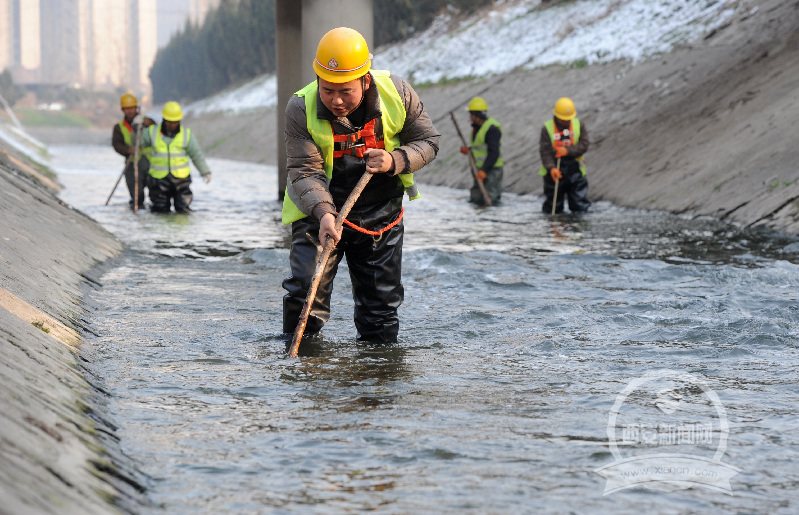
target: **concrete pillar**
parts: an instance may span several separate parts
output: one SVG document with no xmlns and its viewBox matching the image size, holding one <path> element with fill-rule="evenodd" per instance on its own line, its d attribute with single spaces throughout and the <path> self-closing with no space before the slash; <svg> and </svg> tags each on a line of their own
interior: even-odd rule
<svg viewBox="0 0 799 515">
<path fill-rule="evenodd" d="M 373 0 L 276 0 L 277 101 L 277 138 L 278 198 L 282 200 L 286 186 L 286 158 L 284 132 L 285 128 L 285 107 L 292 94 L 316 78 L 312 66 L 318 42 L 325 33 L 335 27 L 346 26 L 356 29 L 364 36 L 370 49 L 373 50 Z"/>
</svg>

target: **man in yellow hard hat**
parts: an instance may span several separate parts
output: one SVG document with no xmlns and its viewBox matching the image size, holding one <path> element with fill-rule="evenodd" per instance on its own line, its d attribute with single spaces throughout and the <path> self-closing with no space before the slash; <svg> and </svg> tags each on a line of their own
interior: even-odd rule
<svg viewBox="0 0 799 515">
<path fill-rule="evenodd" d="M 176 213 L 187 213 L 191 211 L 189 206 L 193 199 L 193 194 L 190 188 L 191 180 L 189 160 L 194 164 L 206 184 L 211 181 L 211 171 L 206 162 L 197 139 L 192 134 L 191 129 L 181 126 L 183 116 L 181 107 L 178 102 L 170 101 L 165 104 L 162 113 L 163 120 L 161 124 L 150 126 L 142 138 L 144 144 L 152 146 L 153 150 L 151 155 L 148 182 L 149 194 L 152 204 L 151 208 L 152 212 L 166 213 L 170 212 L 173 204 Z"/>
<path fill-rule="evenodd" d="M 125 157 L 125 167 L 124 172 L 128 189 L 130 193 L 130 206 L 134 207 L 135 185 L 135 171 L 134 167 L 135 145 L 135 136 L 138 125 L 137 115 L 139 115 L 140 111 L 136 97 L 131 94 L 123 94 L 120 99 L 120 106 L 124 116 L 123 120 L 114 125 L 112 136 L 112 146 L 117 153 Z M 144 207 L 145 196 L 144 191 L 149 164 L 148 157 L 151 147 L 140 148 L 140 156 L 138 166 L 138 208 Z M 144 128 L 156 123 L 150 117 L 143 117 Z"/>
<path fill-rule="evenodd" d="M 288 176 L 282 214 L 283 224 L 291 224 L 290 276 L 284 280 L 283 332 L 293 333 L 298 322 L 323 244 L 332 237 L 337 243 L 324 271 L 306 326 L 308 336 L 318 332 L 329 318 L 332 287 L 338 265 L 345 255 L 351 278 L 355 308 L 354 319 L 359 339 L 376 342 L 396 342 L 399 328 L 398 309 L 404 298 L 401 270 L 403 236 L 402 203 L 404 193 L 412 199 L 420 196 L 412 175 L 437 156 L 439 135 L 414 89 L 404 80 L 385 71 L 371 70 L 372 56 L 362 35 L 351 28 L 339 27 L 326 33 L 319 42 L 313 64 L 317 79 L 296 93 L 287 104 L 285 130 Z M 365 171 L 374 174 L 352 209 L 343 230 L 335 231 L 335 217 Z"/>
<path fill-rule="evenodd" d="M 542 165 L 538 173 L 543 177 L 545 200 L 541 209 L 546 213 L 552 213 L 552 206 L 555 201 L 555 213 L 561 213 L 564 208 L 564 195 L 568 200 L 569 210 L 574 213 L 587 212 L 591 204 L 587 197 L 588 186 L 584 155 L 590 145 L 586 126 L 577 118 L 574 103 L 570 98 L 562 97 L 556 102 L 553 112 L 553 118 L 545 122 L 541 132 L 539 148 Z M 557 188 L 557 199 L 553 198 Z"/>
<path fill-rule="evenodd" d="M 467 107 L 469 113 L 472 130 L 471 147 L 461 147 L 461 153 L 467 154 L 470 149 L 478 169 L 477 176 L 470 191 L 470 202 L 482 205 L 485 201 L 477 181 L 482 180 L 492 205 L 498 204 L 501 198 L 504 162 L 501 155 L 502 124 L 487 114 L 488 106 L 486 101 L 481 97 L 473 97 Z"/>
</svg>

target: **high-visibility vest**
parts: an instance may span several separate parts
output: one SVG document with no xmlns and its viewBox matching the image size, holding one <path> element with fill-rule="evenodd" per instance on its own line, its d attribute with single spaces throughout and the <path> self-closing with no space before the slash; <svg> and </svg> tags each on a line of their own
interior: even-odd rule
<svg viewBox="0 0 799 515">
<path fill-rule="evenodd" d="M 128 146 L 133 146 L 133 135 L 134 131 L 131 125 L 124 119 L 118 123 L 119 127 L 120 127 L 124 142 Z M 139 151 L 139 155 L 149 156 L 152 152 L 152 145 L 147 147 L 142 147 Z M 126 162 L 131 162 L 135 156 L 131 155 L 126 158 Z"/>
<path fill-rule="evenodd" d="M 373 131 L 366 127 L 355 136 L 360 137 L 363 132 L 363 140 L 366 148 L 384 148 L 389 152 L 402 145 L 398 135 L 404 126 L 406 114 L 402 99 L 390 78 L 390 71 L 372 70 L 370 72 L 378 89 L 383 133 L 383 141 L 377 142 Z M 333 162 L 336 153 L 333 129 L 329 121 L 317 117 L 317 81 L 314 81 L 294 94 L 305 99 L 307 128 L 315 143 L 320 147 L 324 161 L 324 170 L 328 183 L 332 180 Z M 308 216 L 297 207 L 298 199 L 293 198 L 294 191 L 289 183 L 285 192 L 282 211 L 282 220 L 285 225 Z M 420 194 L 414 182 L 413 173 L 401 173 L 397 176 L 411 200 L 419 198 Z"/>
<path fill-rule="evenodd" d="M 472 142 L 471 149 L 478 169 L 483 171 L 483 165 L 488 153 L 488 147 L 485 141 L 486 134 L 490 127 L 495 126 L 502 132 L 502 125 L 492 117 L 488 117 L 483 123 L 472 138 Z M 496 167 L 503 166 L 504 162 L 501 156 L 501 144 L 499 156 L 494 165 Z"/>
<path fill-rule="evenodd" d="M 148 128 L 153 147 L 153 151 L 149 158 L 150 162 L 149 174 L 156 179 L 162 179 L 171 173 L 175 178 L 187 178 L 190 174 L 189 157 L 185 150 L 190 141 L 192 130 L 182 127 L 168 145 L 164 139 L 158 125 L 154 124 Z"/>
<path fill-rule="evenodd" d="M 548 132 L 553 148 L 561 146 L 568 146 L 575 145 L 579 142 L 581 126 L 579 119 L 575 117 L 570 122 L 570 126 L 567 133 L 564 131 L 556 131 L 554 120 L 552 119 L 547 120 L 544 124 Z M 581 173 L 584 177 L 586 174 L 586 170 L 584 156 L 574 158 L 578 161 Z M 539 175 L 545 176 L 550 172 L 542 165 L 539 170 Z"/>
</svg>

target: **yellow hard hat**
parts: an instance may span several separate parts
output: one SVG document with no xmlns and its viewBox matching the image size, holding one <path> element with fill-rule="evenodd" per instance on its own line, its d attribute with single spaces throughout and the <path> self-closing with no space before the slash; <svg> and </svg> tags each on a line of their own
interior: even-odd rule
<svg viewBox="0 0 799 515">
<path fill-rule="evenodd" d="M 131 94 L 125 94 L 120 97 L 120 104 L 121 108 L 136 107 L 138 106 L 137 99 Z"/>
<path fill-rule="evenodd" d="M 488 106 L 485 100 L 481 97 L 473 97 L 470 101 L 467 108 L 468 111 L 488 111 Z"/>
<path fill-rule="evenodd" d="M 566 97 L 561 97 L 563 98 L 558 99 L 555 105 L 553 112 L 556 117 L 562 120 L 571 120 L 576 116 L 576 112 L 574 104 L 572 100 Z"/>
<path fill-rule="evenodd" d="M 321 39 L 318 45 L 313 66 L 314 70 L 319 77 L 332 83 L 345 83 L 365 75 L 371 68 L 372 55 L 369 51 L 366 41 L 358 31 L 347 27 L 338 27 L 327 32 Z"/>
<path fill-rule="evenodd" d="M 183 118 L 181 107 L 178 102 L 172 101 L 168 101 L 164 106 L 162 113 L 163 119 L 169 121 L 174 122 L 179 121 Z"/>
</svg>

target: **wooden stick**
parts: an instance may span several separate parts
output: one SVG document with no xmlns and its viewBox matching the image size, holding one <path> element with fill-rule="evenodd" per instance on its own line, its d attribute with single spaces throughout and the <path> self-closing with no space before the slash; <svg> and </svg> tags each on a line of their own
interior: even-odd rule
<svg viewBox="0 0 799 515">
<path fill-rule="evenodd" d="M 143 123 L 143 119 L 142 122 L 137 126 L 136 136 L 134 144 L 135 145 L 134 156 L 134 200 L 133 198 L 134 205 L 133 210 L 136 215 L 138 211 L 139 176 L 138 164 L 139 156 L 139 147 L 140 137 Z"/>
<path fill-rule="evenodd" d="M 118 185 L 125 173 L 125 167 L 122 172 L 118 178 L 107 199 L 104 205 L 108 205 L 110 200 L 114 193 Z"/>
<path fill-rule="evenodd" d="M 321 254 L 307 294 L 306 300 L 297 325 L 294 332 L 288 356 L 293 358 L 297 356 L 299 345 L 307 324 L 308 318 L 324 269 L 336 242 L 334 238 L 328 237 Z M 365 187 L 374 174 L 369 172 L 365 172 L 350 194 L 336 218 L 335 225 L 336 232 L 340 231 L 344 221 Z"/>
<path fill-rule="evenodd" d="M 472 174 L 478 185 L 484 200 L 484 203 L 488 206 L 492 206 L 490 198 L 486 190 L 482 180 L 477 177 L 477 168 L 475 160 L 471 150 L 470 147 L 468 153 Z M 457 132 L 462 142 L 463 146 L 468 147 L 468 145 L 460 129 L 454 114 L 454 112 L 450 112 L 451 118 L 455 126 Z"/>
<path fill-rule="evenodd" d="M 553 200 L 552 211 L 551 215 L 553 216 L 556 214 L 557 196 L 558 190 L 559 180 L 555 180 L 555 187 Z M 558 158 L 556 167 L 560 172 L 560 158 Z"/>
</svg>

